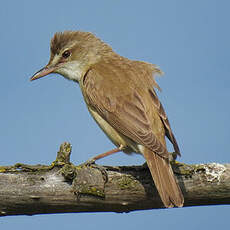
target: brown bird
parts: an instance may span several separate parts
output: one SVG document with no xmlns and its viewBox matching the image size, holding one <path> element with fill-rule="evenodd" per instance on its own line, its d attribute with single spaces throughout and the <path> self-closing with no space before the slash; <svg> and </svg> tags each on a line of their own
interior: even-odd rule
<svg viewBox="0 0 230 230">
<path fill-rule="evenodd" d="M 162 72 L 155 65 L 141 61 L 133 61 L 121 56 L 114 52 L 110 46 L 103 42 L 91 33 L 78 31 L 66 31 L 55 34 L 51 41 L 51 56 L 48 64 L 32 76 L 31 80 L 37 79 L 52 73 L 57 73 L 62 75 L 66 78 L 79 83 L 82 92 L 89 111 L 97 123 L 105 133 L 118 148 L 97 156 L 93 159 L 96 160 L 115 152 L 122 151 L 126 153 L 134 152 L 143 154 L 146 160 L 158 192 L 165 207 L 183 206 L 184 200 L 183 195 L 177 183 L 169 161 L 170 156 L 166 147 L 165 137 L 166 135 L 173 145 L 176 153 L 181 154 L 167 117 L 154 89 L 154 87 L 160 89 L 153 76 Z"/>
</svg>

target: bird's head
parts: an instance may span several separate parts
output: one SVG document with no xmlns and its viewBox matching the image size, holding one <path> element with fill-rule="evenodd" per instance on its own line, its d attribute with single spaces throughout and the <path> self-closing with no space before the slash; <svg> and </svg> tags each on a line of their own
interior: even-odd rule
<svg viewBox="0 0 230 230">
<path fill-rule="evenodd" d="M 106 44 L 99 39 L 94 35 L 92 33 L 79 31 L 65 31 L 65 32 L 57 32 L 51 40 L 50 47 L 50 54 L 51 52 L 49 63 L 43 68 L 37 72 L 32 76 L 30 80 L 35 80 L 45 76 L 51 73 L 56 73 L 60 74 L 66 78 L 74 81 L 79 82 L 81 78 L 87 71 L 90 67 L 92 65 L 99 61 L 102 56 L 106 55 L 112 51 L 111 47 Z"/>
</svg>

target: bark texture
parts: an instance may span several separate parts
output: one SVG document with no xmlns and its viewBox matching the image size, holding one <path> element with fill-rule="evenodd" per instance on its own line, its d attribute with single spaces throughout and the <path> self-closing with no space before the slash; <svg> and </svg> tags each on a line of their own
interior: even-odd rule
<svg viewBox="0 0 230 230">
<path fill-rule="evenodd" d="M 86 212 L 128 212 L 136 210 L 144 210 L 149 209 L 164 208 L 153 182 L 147 166 L 121 166 L 117 167 L 93 165 L 86 165 L 74 166 L 70 161 L 71 145 L 68 143 L 62 143 L 56 159 L 50 166 L 38 165 L 31 166 L 18 163 L 13 166 L 0 166 L 0 216 L 13 215 L 29 215 L 51 213 Z M 205 164 L 189 165 L 176 162 L 172 162 L 173 169 L 185 198 L 185 206 L 213 205 L 222 204 L 230 204 L 230 164 L 221 164 L 215 163 Z"/>
</svg>

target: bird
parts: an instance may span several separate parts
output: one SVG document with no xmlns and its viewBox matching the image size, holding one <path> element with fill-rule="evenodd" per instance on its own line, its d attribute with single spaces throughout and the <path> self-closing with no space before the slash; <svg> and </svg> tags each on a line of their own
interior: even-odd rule
<svg viewBox="0 0 230 230">
<path fill-rule="evenodd" d="M 111 46 L 107 44 L 90 32 L 78 31 L 64 31 L 55 33 L 50 43 L 50 58 L 48 64 L 43 68 L 36 72 L 30 79 L 32 81 L 53 73 L 61 75 L 67 79 L 78 83 L 80 87 L 89 112 L 99 126 L 114 144 L 117 148 L 94 157 L 94 161 L 119 151 L 129 154 L 134 153 L 142 154 L 146 161 L 156 187 L 164 207 L 182 207 L 184 203 L 184 197 L 173 172 L 170 162 L 171 153 L 168 152 L 166 145 L 166 136 L 172 144 L 177 155 L 180 155 L 180 150 L 163 107 L 156 93 L 156 89 L 161 90 L 155 79 L 155 75 L 161 75 L 162 73 L 158 66 L 144 61 L 131 60 L 116 53 Z"/>
</svg>

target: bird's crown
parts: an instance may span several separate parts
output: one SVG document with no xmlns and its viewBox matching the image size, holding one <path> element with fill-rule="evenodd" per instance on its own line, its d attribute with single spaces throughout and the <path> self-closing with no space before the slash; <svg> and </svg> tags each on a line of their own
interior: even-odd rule
<svg viewBox="0 0 230 230">
<path fill-rule="evenodd" d="M 77 31 L 66 31 L 62 32 L 57 32 L 51 40 L 50 48 L 52 56 L 53 55 L 58 54 L 62 51 L 68 48 L 69 49 L 76 50 L 79 52 L 87 51 L 96 52 L 97 54 L 104 51 L 105 52 L 112 51 L 111 47 L 105 43 L 103 42 L 93 34 L 89 32 Z"/>
</svg>

